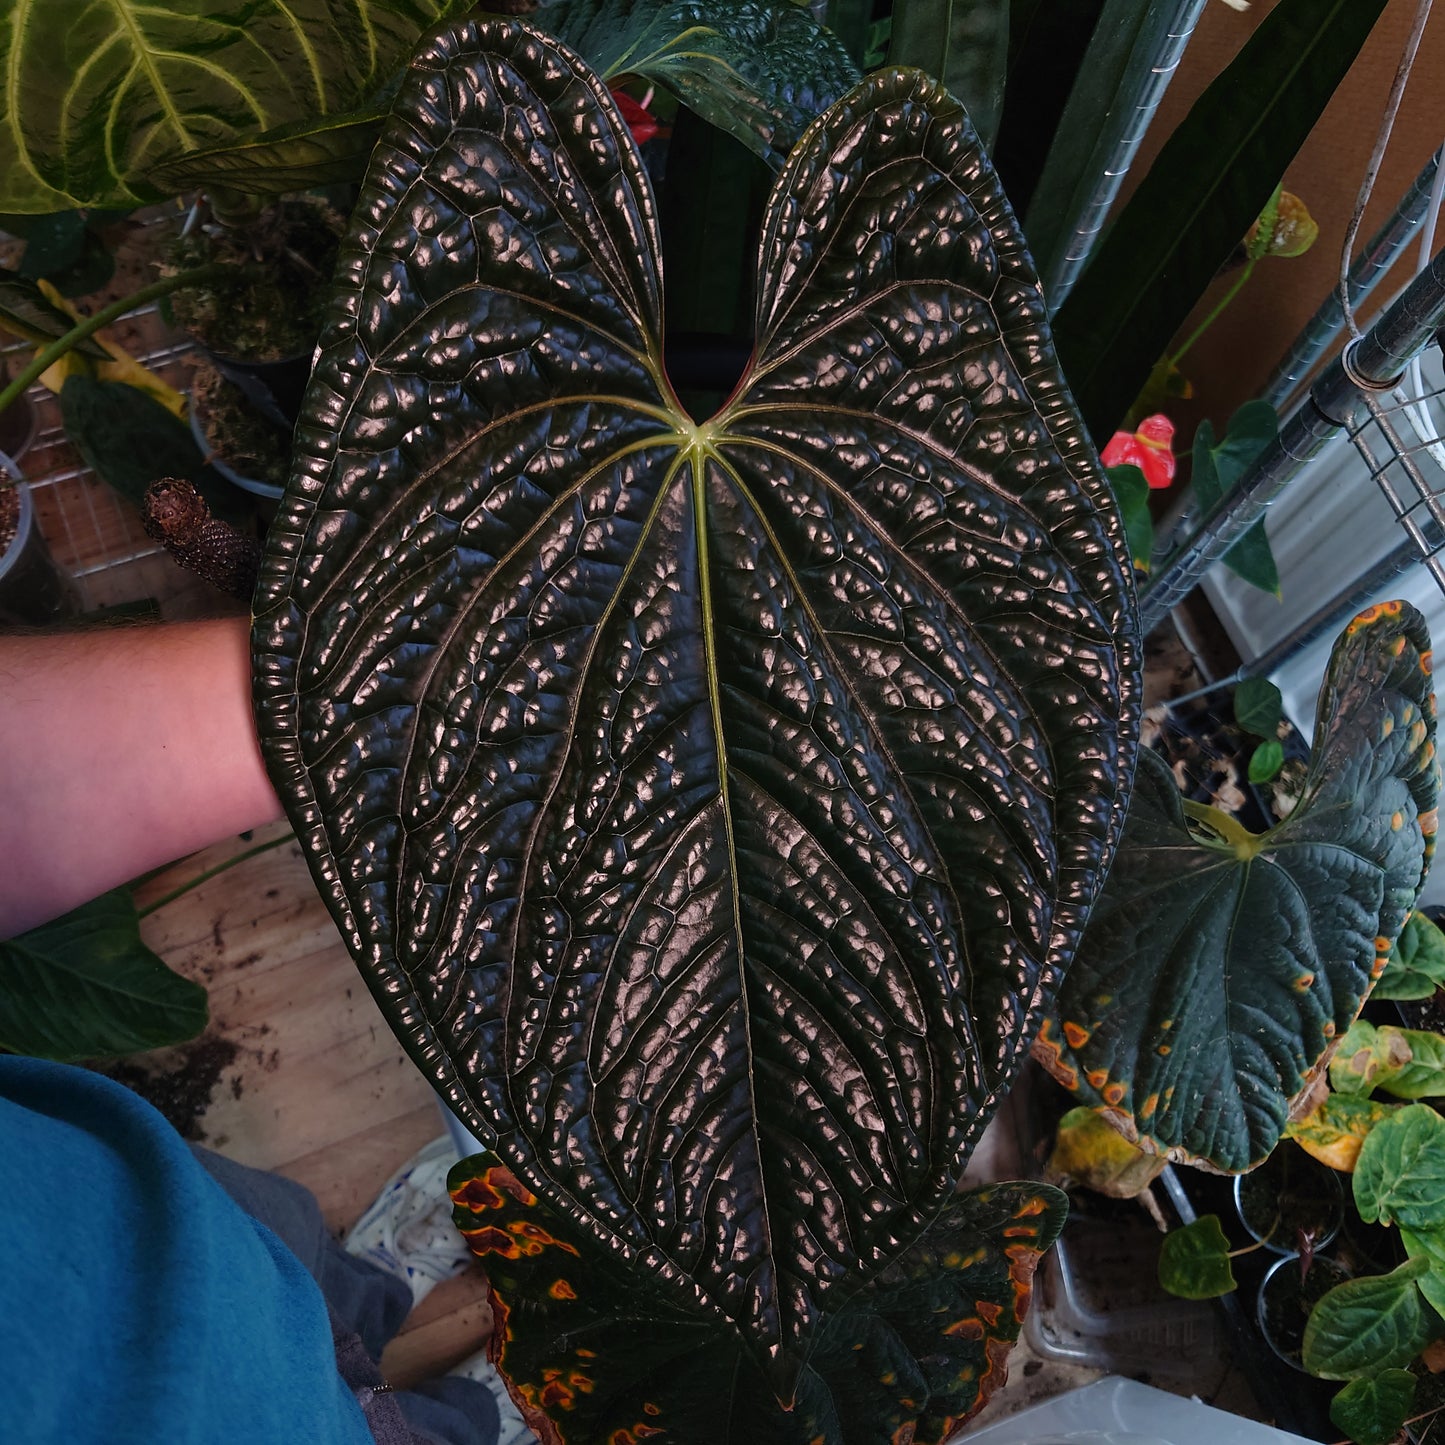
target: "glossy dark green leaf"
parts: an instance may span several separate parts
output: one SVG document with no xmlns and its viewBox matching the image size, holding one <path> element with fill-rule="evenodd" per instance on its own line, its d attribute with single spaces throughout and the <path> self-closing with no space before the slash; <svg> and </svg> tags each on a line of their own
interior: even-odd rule
<svg viewBox="0 0 1445 1445">
<path fill-rule="evenodd" d="M 338 921 L 390 1020 L 433 1081 L 525 1184 L 674 1294 L 737 1322 L 785 1397 L 824 1315 L 898 1256 L 939 1211 L 1075 945 L 1115 837 L 1137 723 L 1137 649 L 1120 525 L 1050 359 L 1042 299 L 1016 228 L 956 101 L 916 72 L 876 77 L 831 109 L 778 177 L 763 228 L 755 361 L 720 414 L 696 424 L 677 406 L 660 362 L 658 247 L 650 189 L 635 146 L 605 87 L 580 61 L 525 26 L 465 24 L 424 46 L 373 161 L 340 265 L 341 288 L 298 427 L 292 485 L 269 535 L 255 631 L 258 721 L 269 763 Z"/>
<path fill-rule="evenodd" d="M 991 150 L 997 135 L 1008 65 L 1010 34 L 1010 0 L 894 0 L 889 55 L 889 64 L 916 67 L 936 78 L 965 106 L 986 150 Z"/>
<path fill-rule="evenodd" d="M 0 943 L 0 1047 L 21 1054 L 64 1062 L 124 1055 L 184 1042 L 202 1032 L 209 1018 L 206 990 L 172 971 L 141 941 L 135 905 L 128 890 L 118 888 L 37 929 Z"/>
<path fill-rule="evenodd" d="M 826 0 L 824 19 L 830 32 L 834 34 L 857 65 L 862 69 L 869 54 L 873 36 L 872 5 L 871 0 Z"/>
<path fill-rule="evenodd" d="M 1445 1120 L 1427 1104 L 1411 1104 L 1375 1126 L 1364 1140 L 1352 1179 L 1355 1204 L 1365 1222 L 1395 1223 L 1412 1230 L 1429 1231 L 1445 1226 Z"/>
<path fill-rule="evenodd" d="M 1170 1231 L 1161 1245 L 1158 1272 L 1160 1285 L 1170 1293 L 1183 1298 L 1197 1300 L 1219 1297 L 1237 1288 L 1229 1257 L 1230 1247 L 1216 1215 L 1204 1215 L 1190 1224 Z"/>
<path fill-rule="evenodd" d="M 722 1445 L 848 1445 L 895 1439 L 938 1445 L 983 1404 L 1005 1376 L 1005 1358 L 1024 1317 L 1035 1266 L 1067 1218 L 1067 1197 L 1047 1186 L 1009 1182 L 957 1197 L 923 1236 L 828 1319 L 799 1378 L 791 1411 L 781 1409 L 765 1383 L 744 1337 L 716 1314 L 690 1307 L 655 1282 L 640 1279 L 577 1224 L 539 1199 L 492 1155 L 478 1155 L 455 1165 L 449 1181 L 457 1224 L 486 1267 L 496 1328 L 491 1350 L 513 1398 L 536 1435 L 555 1444 L 659 1438 Z"/>
<path fill-rule="evenodd" d="M 1388 1445 L 1398 1437 L 1412 1407 L 1416 1386 L 1416 1377 L 1408 1370 L 1393 1367 L 1376 1374 L 1351 1380 L 1333 1398 L 1330 1405 L 1330 1420 L 1357 1445 Z"/>
<path fill-rule="evenodd" d="M 279 196 L 324 186 L 356 182 L 362 174 L 390 107 L 370 107 L 293 123 L 232 144 L 191 151 L 148 170 L 144 180 L 149 187 L 167 195 L 218 185 L 244 194 Z"/>
<path fill-rule="evenodd" d="M 0 109 L 0 212 L 50 212 L 73 206 L 131 205 L 159 199 L 167 192 L 146 179 L 152 172 L 190 152 L 229 146 L 271 130 L 354 108 L 403 60 L 424 30 L 448 14 L 468 7 L 469 0 L 263 0 L 228 9 L 173 0 L 114 0 L 78 8 L 45 0 L 12 0 L 0 38 L 0 63 L 7 77 Z"/>
<path fill-rule="evenodd" d="M 90 469 L 138 508 L 150 484 L 164 477 L 185 478 L 199 489 L 216 517 L 239 525 L 255 519 L 255 500 L 209 466 L 188 426 L 152 397 L 127 384 L 75 374 L 67 378 L 61 392 L 61 413 L 67 437 Z"/>
<path fill-rule="evenodd" d="M 1422 1298 L 1415 1281 L 1429 1269 L 1427 1260 L 1409 1260 L 1387 1275 L 1348 1280 L 1329 1291 L 1312 1310 L 1305 1332 L 1302 1355 L 1306 1370 L 1320 1378 L 1346 1380 L 1408 1364 L 1431 1339 L 1435 1320 Z"/>
<path fill-rule="evenodd" d="M 1194 497 L 1202 515 L 1211 512 L 1230 493 L 1249 465 L 1278 435 L 1278 418 L 1267 402 L 1248 402 L 1231 419 L 1224 439 L 1216 444 L 1212 422 L 1201 421 L 1193 441 L 1191 481 Z M 1281 589 L 1278 571 L 1265 528 L 1263 519 L 1250 528 L 1221 560 L 1242 579 L 1277 597 Z"/>
<path fill-rule="evenodd" d="M 34 280 L 8 268 L 0 267 L 0 328 L 42 346 L 67 334 L 76 324 L 72 317 L 46 297 Z M 109 355 L 92 336 L 79 343 L 74 349 L 94 359 L 106 360 Z"/>
<path fill-rule="evenodd" d="M 1284 763 L 1284 751 L 1282 743 L 1277 739 L 1269 739 L 1260 743 L 1251 754 L 1247 769 L 1248 780 L 1252 783 L 1259 784 L 1269 781 L 1278 775 Z"/>
<path fill-rule="evenodd" d="M 1413 1000 L 1431 997 L 1437 988 L 1445 987 L 1445 933 L 1423 913 L 1415 912 L 1410 916 L 1391 950 L 1390 959 L 1374 991 L 1376 996 L 1384 999 Z"/>
<path fill-rule="evenodd" d="M 1148 572 L 1153 547 L 1154 527 L 1149 505 L 1150 489 L 1141 469 L 1130 463 L 1107 468 L 1107 476 L 1122 517 L 1129 549 L 1134 566 L 1142 571 Z"/>
<path fill-rule="evenodd" d="M 1123 842 L 1084 941 L 1034 1052 L 1084 1102 L 1107 1109 L 1128 1137 L 1177 1159 L 1201 1160 L 1228 1172 L 1248 1169 L 1270 1153 L 1285 1126 L 1288 1110 L 1331 1043 L 1354 1019 L 1417 895 L 1434 841 L 1438 779 L 1435 755 L 1435 699 L 1424 663 L 1431 647 L 1420 615 L 1403 603 L 1388 603 L 1359 615 L 1338 639 L 1321 694 L 1313 758 L 1299 803 L 1286 820 L 1259 836 L 1212 809 L 1191 805 L 1192 827 L 1167 764 L 1157 754 L 1143 753 Z"/>
<path fill-rule="evenodd" d="M 1236 687 L 1233 698 L 1234 718 L 1239 727 L 1259 738 L 1274 739 L 1283 716 L 1283 700 L 1279 688 L 1265 677 L 1251 677 L 1245 679 Z"/>
<path fill-rule="evenodd" d="M 633 74 L 667 89 L 709 123 L 733 135 L 777 170 L 808 123 L 859 79 L 859 70 L 840 40 L 817 23 L 808 9 L 785 0 L 563 0 L 537 14 L 534 22 L 575 49 L 605 80 Z"/>
<path fill-rule="evenodd" d="M 1282 0 L 1267 14 L 1236 59 L 1213 82 L 1168 141 L 1116 221 L 1055 320 L 1059 356 L 1092 435 L 1106 439 L 1118 425 L 1158 360 L 1235 246 L 1242 241 L 1355 58 L 1383 8 L 1385 0 Z"/>
</svg>

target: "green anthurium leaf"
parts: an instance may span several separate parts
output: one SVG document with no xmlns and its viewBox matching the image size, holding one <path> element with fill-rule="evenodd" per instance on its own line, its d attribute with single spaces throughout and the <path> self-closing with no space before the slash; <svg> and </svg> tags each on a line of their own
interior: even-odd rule
<svg viewBox="0 0 1445 1445">
<path fill-rule="evenodd" d="M 1375 996 L 1386 999 L 1409 1000 L 1428 998 L 1440 987 L 1445 987 L 1445 933 L 1424 914 L 1417 911 L 1412 913 L 1394 944 L 1385 970 L 1374 989 Z"/>
<path fill-rule="evenodd" d="M 992 150 L 997 134 L 1008 67 L 1010 36 L 1010 0 L 894 0 L 888 63 L 916 67 L 937 78 L 966 108 L 986 150 Z"/>
<path fill-rule="evenodd" d="M 1429 1273 L 1421 1275 L 1417 1280 L 1418 1288 L 1438 1314 L 1445 1310 L 1445 1218 L 1438 1227 L 1429 1229 L 1412 1229 L 1401 1226 L 1400 1237 L 1409 1258 L 1427 1260 L 1430 1266 Z"/>
<path fill-rule="evenodd" d="M 1153 519 L 1149 509 L 1150 489 L 1141 469 L 1130 463 L 1107 468 L 1107 475 L 1122 517 L 1133 565 L 1146 573 L 1150 566 L 1154 535 Z"/>
<path fill-rule="evenodd" d="M 152 189 L 169 195 L 218 185 L 244 194 L 278 196 L 323 186 L 355 182 L 362 175 L 390 106 L 371 106 L 280 127 L 235 143 L 191 151 L 147 170 L 145 181 Z"/>
<path fill-rule="evenodd" d="M 128 889 L 116 889 L 43 926 L 0 943 L 0 1047 L 16 1053 L 64 1062 L 124 1055 L 184 1042 L 202 1032 L 209 1018 L 206 990 L 169 969 L 141 940 L 135 906 Z"/>
<path fill-rule="evenodd" d="M 1161 90 L 1161 75 L 1170 76 L 1178 61 L 1180 8 L 1147 0 L 1106 0 L 1088 43 L 1025 214 L 1025 232 L 1048 294 L 1053 297 L 1051 279 L 1073 247 L 1092 248 L 1105 216 L 1089 214 L 1103 177 L 1126 168 L 1138 138 L 1140 108 Z"/>
<path fill-rule="evenodd" d="M 150 484 L 166 476 L 190 480 L 202 494 L 216 517 L 240 525 L 255 518 L 255 499 L 224 478 L 207 463 L 189 427 L 154 398 L 125 383 L 99 380 L 81 373 L 68 376 L 61 392 L 61 412 L 67 438 L 94 472 L 138 508 Z"/>
<path fill-rule="evenodd" d="M 537 24 L 573 48 L 607 80 L 633 74 L 665 88 L 705 120 L 737 138 L 777 170 L 806 126 L 859 79 L 859 69 L 840 40 L 816 22 L 809 10 L 783 0 L 562 0 L 533 17 Z"/>
<path fill-rule="evenodd" d="M 1436 1320 L 1425 1305 L 1415 1282 L 1430 1269 L 1427 1260 L 1409 1260 L 1388 1274 L 1349 1280 L 1331 1289 L 1315 1306 L 1306 1325 L 1302 1355 L 1306 1370 L 1320 1378 L 1346 1380 L 1408 1364 L 1430 1340 Z"/>
<path fill-rule="evenodd" d="M 1252 1167 L 1272 1151 L 1290 1108 L 1336 1036 L 1350 1027 L 1414 901 L 1425 873 L 1436 827 L 1435 703 L 1425 662 L 1430 648 L 1422 617 L 1405 603 L 1388 603 L 1360 614 L 1338 639 L 1320 697 L 1313 756 L 1299 804 L 1285 821 L 1258 836 L 1218 813 L 1204 836 L 1192 828 L 1167 763 L 1147 750 L 1142 755 L 1123 843 L 1076 960 L 1034 1048 L 1039 1059 L 1085 1103 L 1108 1109 L 1128 1136 L 1175 1159 L 1195 1159 L 1234 1173 Z"/>
<path fill-rule="evenodd" d="M 1365 1222 L 1395 1223 L 1413 1230 L 1428 1231 L 1445 1226 L 1445 1120 L 1429 1105 L 1411 1103 L 1374 1127 L 1363 1142 L 1352 1180 L 1355 1204 Z"/>
<path fill-rule="evenodd" d="M 1116 220 L 1055 319 L 1059 355 L 1093 436 L 1102 440 L 1112 434 L 1178 329 L 1259 214 L 1355 58 L 1384 6 L 1384 0 L 1281 0 L 1267 14 L 1235 60 L 1212 83 L 1168 141 Z"/>
<path fill-rule="evenodd" d="M 860 69 L 874 68 L 865 63 L 875 41 L 872 0 L 826 0 L 824 17 L 827 29 L 837 38 Z"/>
<path fill-rule="evenodd" d="M 1332 1399 L 1329 1412 L 1331 1421 L 1358 1445 L 1386 1445 L 1398 1438 L 1412 1407 L 1417 1379 L 1408 1369 L 1392 1368 L 1349 1381 Z"/>
<path fill-rule="evenodd" d="M 1193 493 L 1202 514 L 1217 507 L 1249 465 L 1277 435 L 1277 417 L 1267 403 L 1252 402 L 1234 416 L 1224 440 L 1216 445 L 1213 426 L 1207 419 L 1201 422 L 1194 436 L 1191 473 Z M 1250 584 L 1279 597 L 1280 589 L 1279 574 L 1262 520 L 1250 528 L 1223 557 L 1224 564 Z M 1268 412 L 1268 429 L 1261 425 Z M 1240 427 L 1241 418 L 1246 418 L 1244 426 Z"/>
<path fill-rule="evenodd" d="M 126 206 L 159 200 L 168 192 L 147 177 L 189 152 L 215 149 L 357 106 L 403 60 L 424 30 L 448 14 L 468 7 L 469 0 L 253 0 L 244 7 L 194 4 L 187 0 L 114 0 L 78 9 L 38 0 L 14 0 L 0 35 L 0 64 L 7 76 L 0 129 L 0 211 L 34 213 L 80 206 Z"/>
<path fill-rule="evenodd" d="M 1259 744 L 1250 757 L 1247 770 L 1249 782 L 1257 784 L 1267 782 L 1279 774 L 1284 762 L 1284 752 L 1282 743 L 1276 739 L 1270 739 Z"/>
<path fill-rule="evenodd" d="M 1043 303 L 1015 225 L 957 102 L 917 72 L 884 72 L 829 109 L 778 176 L 763 224 L 754 359 L 722 412 L 697 423 L 678 406 L 662 367 L 655 207 L 640 156 L 605 86 L 575 55 L 528 27 L 488 22 L 445 30 L 421 48 L 377 151 L 339 265 L 340 289 L 303 408 L 289 493 L 270 531 L 254 630 L 258 728 L 323 890 L 384 1010 L 422 1068 L 527 1187 L 685 1303 L 703 1303 L 745 1330 L 780 1398 L 786 1398 L 826 1314 L 892 1263 L 942 1207 L 1076 942 L 1117 834 L 1138 719 L 1137 643 L 1120 521 L 1050 358 Z"/>
<path fill-rule="evenodd" d="M 741 1334 L 716 1313 L 688 1307 L 656 1282 L 640 1279 L 571 1219 L 528 1190 L 496 1156 L 482 1153 L 454 1166 L 449 1181 L 456 1223 L 486 1267 L 494 1316 L 493 1357 L 523 1417 L 538 1437 L 555 1443 L 640 1439 L 705 1440 L 712 1445 L 846 1445 L 866 1426 L 878 1437 L 940 1443 L 983 1404 L 1004 1377 L 1004 1358 L 1025 1314 L 1034 1267 L 1065 1222 L 1068 1198 L 1045 1185 L 1004 1183 L 957 1197 L 919 1239 L 829 1318 L 800 1377 L 790 1410 L 783 1410 L 767 1388 Z"/>
<path fill-rule="evenodd" d="M 1366 1094 L 1377 1089 L 1401 1099 L 1418 1099 L 1445 1095 L 1445 1038 L 1435 1033 L 1386 1025 L 1377 1027 L 1358 1019 L 1347 1033 L 1330 1064 L 1330 1086 L 1343 1093 Z"/>
<path fill-rule="evenodd" d="M 34 280 L 8 268 L 0 267 L 0 328 L 43 347 L 75 328 L 76 322 L 42 292 Z M 94 359 L 105 360 L 109 355 L 92 336 L 77 344 L 75 350 Z"/>
<path fill-rule="evenodd" d="M 1283 701 L 1279 688 L 1265 677 L 1250 677 L 1242 681 L 1235 690 L 1233 698 L 1233 710 L 1236 723 L 1247 732 L 1264 739 L 1274 739 L 1283 716 Z"/>
<path fill-rule="evenodd" d="M 1285 1130 L 1286 1137 L 1293 1139 L 1314 1158 L 1334 1169 L 1353 1173 L 1363 1140 L 1373 1127 L 1403 1106 L 1347 1094 L 1327 1093 L 1322 1101 L 1309 1113 L 1288 1123 Z"/>
<path fill-rule="evenodd" d="M 1198 1300 L 1219 1297 L 1238 1288 L 1230 1263 L 1230 1246 L 1216 1215 L 1205 1215 L 1188 1225 L 1172 1230 L 1166 1235 L 1161 1248 L 1158 1269 L 1159 1284 L 1170 1293 L 1183 1298 Z"/>
</svg>

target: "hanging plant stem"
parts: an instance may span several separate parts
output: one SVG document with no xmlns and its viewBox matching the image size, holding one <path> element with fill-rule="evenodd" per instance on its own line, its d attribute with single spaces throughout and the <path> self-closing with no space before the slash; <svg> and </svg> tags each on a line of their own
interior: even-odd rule
<svg viewBox="0 0 1445 1445">
<path fill-rule="evenodd" d="M 99 330 L 150 302 L 185 287 L 199 285 L 216 278 L 224 271 L 234 272 L 235 268 L 216 263 L 205 265 L 167 277 L 115 302 L 82 321 L 45 348 L 0 391 L 0 412 L 4 411 L 35 381 L 76 346 Z"/>
<path fill-rule="evenodd" d="M 1251 277 L 1257 263 L 1257 258 L 1251 258 L 1245 264 L 1236 280 L 1177 350 L 1168 358 L 1170 366 L 1176 367 L 1194 345 L 1232 302 Z"/>
<path fill-rule="evenodd" d="M 174 901 L 201 884 L 237 865 L 258 855 L 274 849 L 294 839 L 294 832 L 288 831 L 275 839 L 254 846 L 204 871 L 176 889 L 138 910 L 138 918 L 144 919 Z"/>
</svg>

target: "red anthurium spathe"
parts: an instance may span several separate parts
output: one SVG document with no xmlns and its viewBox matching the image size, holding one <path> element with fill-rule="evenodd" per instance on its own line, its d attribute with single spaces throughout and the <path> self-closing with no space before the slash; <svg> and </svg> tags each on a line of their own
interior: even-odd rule
<svg viewBox="0 0 1445 1445">
<path fill-rule="evenodd" d="M 1134 465 L 1141 470 L 1150 488 L 1157 489 L 1168 487 L 1175 477 L 1175 460 L 1171 449 L 1175 428 L 1169 418 L 1161 413 L 1146 417 L 1134 433 L 1116 432 L 1100 455 L 1105 466 Z"/>
<path fill-rule="evenodd" d="M 614 88 L 612 94 L 625 121 L 639 147 L 659 134 L 659 125 L 656 119 L 646 107 L 646 101 L 639 102 L 623 90 Z"/>
</svg>

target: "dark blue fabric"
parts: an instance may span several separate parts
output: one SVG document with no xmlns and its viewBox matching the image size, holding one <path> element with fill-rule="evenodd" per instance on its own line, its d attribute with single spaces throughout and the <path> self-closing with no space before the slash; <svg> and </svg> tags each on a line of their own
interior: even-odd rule
<svg viewBox="0 0 1445 1445">
<path fill-rule="evenodd" d="M 0 1441 L 28 1445 L 228 1445 L 374 1445 L 361 1410 L 336 1371 L 328 1313 L 316 1284 L 283 1244 L 231 1202 L 160 1115 L 128 1090 L 95 1074 L 34 1060 L 0 1057 Z"/>
</svg>

